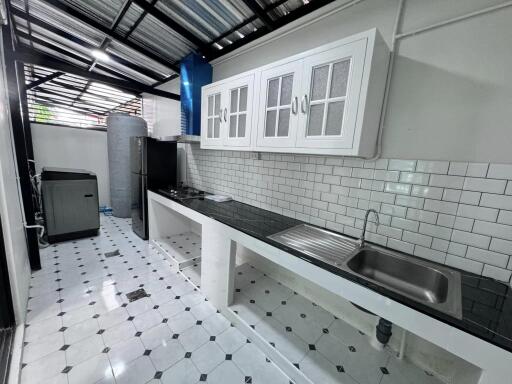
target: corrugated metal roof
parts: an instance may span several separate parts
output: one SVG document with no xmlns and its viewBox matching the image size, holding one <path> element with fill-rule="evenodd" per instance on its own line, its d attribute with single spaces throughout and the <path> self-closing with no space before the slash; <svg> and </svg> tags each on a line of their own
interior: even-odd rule
<svg viewBox="0 0 512 384">
<path fill-rule="evenodd" d="M 180 60 L 191 52 L 199 52 L 210 60 L 255 39 L 303 14 L 311 11 L 334 0 L 214 0 L 9 0 L 15 12 L 15 22 L 20 43 L 29 46 L 80 67 L 99 73 L 124 79 L 130 79 L 148 85 L 157 85 L 170 78 L 178 69 Z M 108 62 L 98 61 L 91 53 L 99 48 L 111 56 Z"/>
</svg>

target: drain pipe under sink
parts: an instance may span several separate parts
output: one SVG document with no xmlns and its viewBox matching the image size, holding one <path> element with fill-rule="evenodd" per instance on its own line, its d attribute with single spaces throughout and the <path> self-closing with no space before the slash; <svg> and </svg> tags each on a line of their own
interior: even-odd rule
<svg viewBox="0 0 512 384">
<path fill-rule="evenodd" d="M 374 336 L 371 337 L 370 341 L 370 345 L 379 351 L 383 350 L 384 346 L 388 343 L 392 335 L 392 323 L 384 318 L 379 318 L 379 321 L 376 327 Z M 352 305 L 358 309 L 370 315 L 377 316 L 377 315 L 370 311 L 356 304 L 351 302 Z M 400 355 L 402 355 L 404 351 L 400 350 Z M 403 337 L 402 341 L 406 340 Z"/>
</svg>

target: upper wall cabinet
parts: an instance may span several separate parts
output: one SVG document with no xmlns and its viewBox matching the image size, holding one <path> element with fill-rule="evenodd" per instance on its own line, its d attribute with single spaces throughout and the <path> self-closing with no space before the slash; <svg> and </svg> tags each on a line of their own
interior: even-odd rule
<svg viewBox="0 0 512 384">
<path fill-rule="evenodd" d="M 203 87 L 202 98 L 204 115 L 202 120 L 201 147 L 208 148 L 338 155 L 368 157 L 374 155 L 377 138 L 389 56 L 389 50 L 377 31 L 373 29 L 302 53 L 244 74 Z M 217 99 L 220 104 L 217 109 Z"/>
</svg>

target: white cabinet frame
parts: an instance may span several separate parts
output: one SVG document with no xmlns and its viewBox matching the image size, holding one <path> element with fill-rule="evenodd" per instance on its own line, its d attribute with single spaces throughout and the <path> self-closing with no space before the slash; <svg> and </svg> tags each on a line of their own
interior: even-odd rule
<svg viewBox="0 0 512 384">
<path fill-rule="evenodd" d="M 372 29 L 316 48 L 203 87 L 202 94 L 201 148 L 256 151 L 370 157 L 375 154 L 389 59 L 389 49 L 377 30 Z M 313 69 L 318 66 L 337 63 L 345 58 L 349 58 L 351 62 L 346 95 L 336 98 L 326 98 L 321 131 L 324 133 L 329 103 L 344 101 L 341 135 L 308 135 L 308 116 L 310 112 L 309 100 Z M 251 101 L 247 104 L 246 135 L 242 138 L 229 138 L 229 120 L 227 110 L 229 106 L 229 89 L 234 89 L 244 76 L 253 80 Z M 217 86 L 222 94 L 222 108 L 221 139 L 207 137 L 208 119 L 204 117 L 207 112 L 207 97 Z M 291 103 L 281 106 L 267 107 L 268 84 L 271 79 L 279 78 L 279 92 L 283 76 L 293 74 L 293 82 Z M 266 134 L 267 112 L 276 110 L 271 114 L 275 119 L 275 132 L 278 125 L 280 111 L 287 108 L 291 110 L 287 135 L 275 136 Z M 320 99 L 312 104 L 323 103 Z"/>
</svg>

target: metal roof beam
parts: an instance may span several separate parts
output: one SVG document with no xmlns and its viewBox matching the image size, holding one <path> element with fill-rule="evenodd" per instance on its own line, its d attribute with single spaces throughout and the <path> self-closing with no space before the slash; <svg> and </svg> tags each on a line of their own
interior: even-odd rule
<svg viewBox="0 0 512 384">
<path fill-rule="evenodd" d="M 19 10 L 13 9 L 12 13 L 16 16 L 24 19 L 32 24 L 73 42 L 87 49 L 93 50 L 99 48 L 91 44 L 86 42 L 65 31 L 60 30 L 60 29 L 34 17 L 29 15 L 28 16 Z M 146 76 L 153 79 L 160 81 L 162 80 L 162 76 L 156 73 L 151 70 L 133 63 L 119 56 L 112 53 L 109 53 L 113 60 L 118 63 Z M 33 38 L 33 30 L 30 38 Z"/>
<path fill-rule="evenodd" d="M 198 47 L 198 50 L 206 56 L 210 54 L 211 49 L 208 44 L 204 42 L 194 34 L 188 29 L 182 26 L 156 7 L 156 1 L 154 4 L 150 4 L 145 0 L 133 0 L 138 6 L 177 33 Z"/>
<path fill-rule="evenodd" d="M 54 73 L 46 76 L 38 80 L 34 81 L 27 85 L 26 84 L 26 89 L 27 91 L 40 85 L 47 82 L 52 80 L 64 74 L 65 73 L 61 72 L 58 71 Z"/>
<path fill-rule="evenodd" d="M 254 0 L 243 0 L 243 1 L 251 10 L 264 24 L 267 28 L 267 29 L 271 31 L 275 29 L 275 24 L 265 10 Z"/>
<path fill-rule="evenodd" d="M 90 72 L 85 69 L 78 67 L 39 51 L 25 47 L 20 47 L 16 52 L 16 59 L 25 63 L 39 65 L 59 71 L 69 73 L 109 85 L 115 88 L 134 93 L 141 93 L 145 92 L 151 94 L 175 100 L 180 100 L 180 96 L 173 93 L 152 88 L 153 87 L 134 81 L 126 81 L 99 74 L 94 72 Z"/>
<path fill-rule="evenodd" d="M 71 7 L 66 5 L 58 0 L 45 0 L 46 3 L 76 19 L 90 27 L 106 35 L 120 43 L 134 50 L 158 63 L 167 67 L 178 73 L 180 69 L 173 63 L 143 47 L 129 40 L 125 40 L 122 35 L 116 32 L 112 32 L 110 28 L 91 18 Z"/>
<path fill-rule="evenodd" d="M 274 22 L 275 30 L 302 17 L 334 1 L 335 0 L 315 0 L 315 1 L 307 3 L 285 15 L 281 17 Z M 257 39 L 263 36 L 269 32 L 268 30 L 259 29 L 236 41 L 232 44 L 224 47 L 222 50 L 219 50 L 213 55 L 207 58 L 213 60 L 237 49 L 248 43 Z"/>
</svg>

